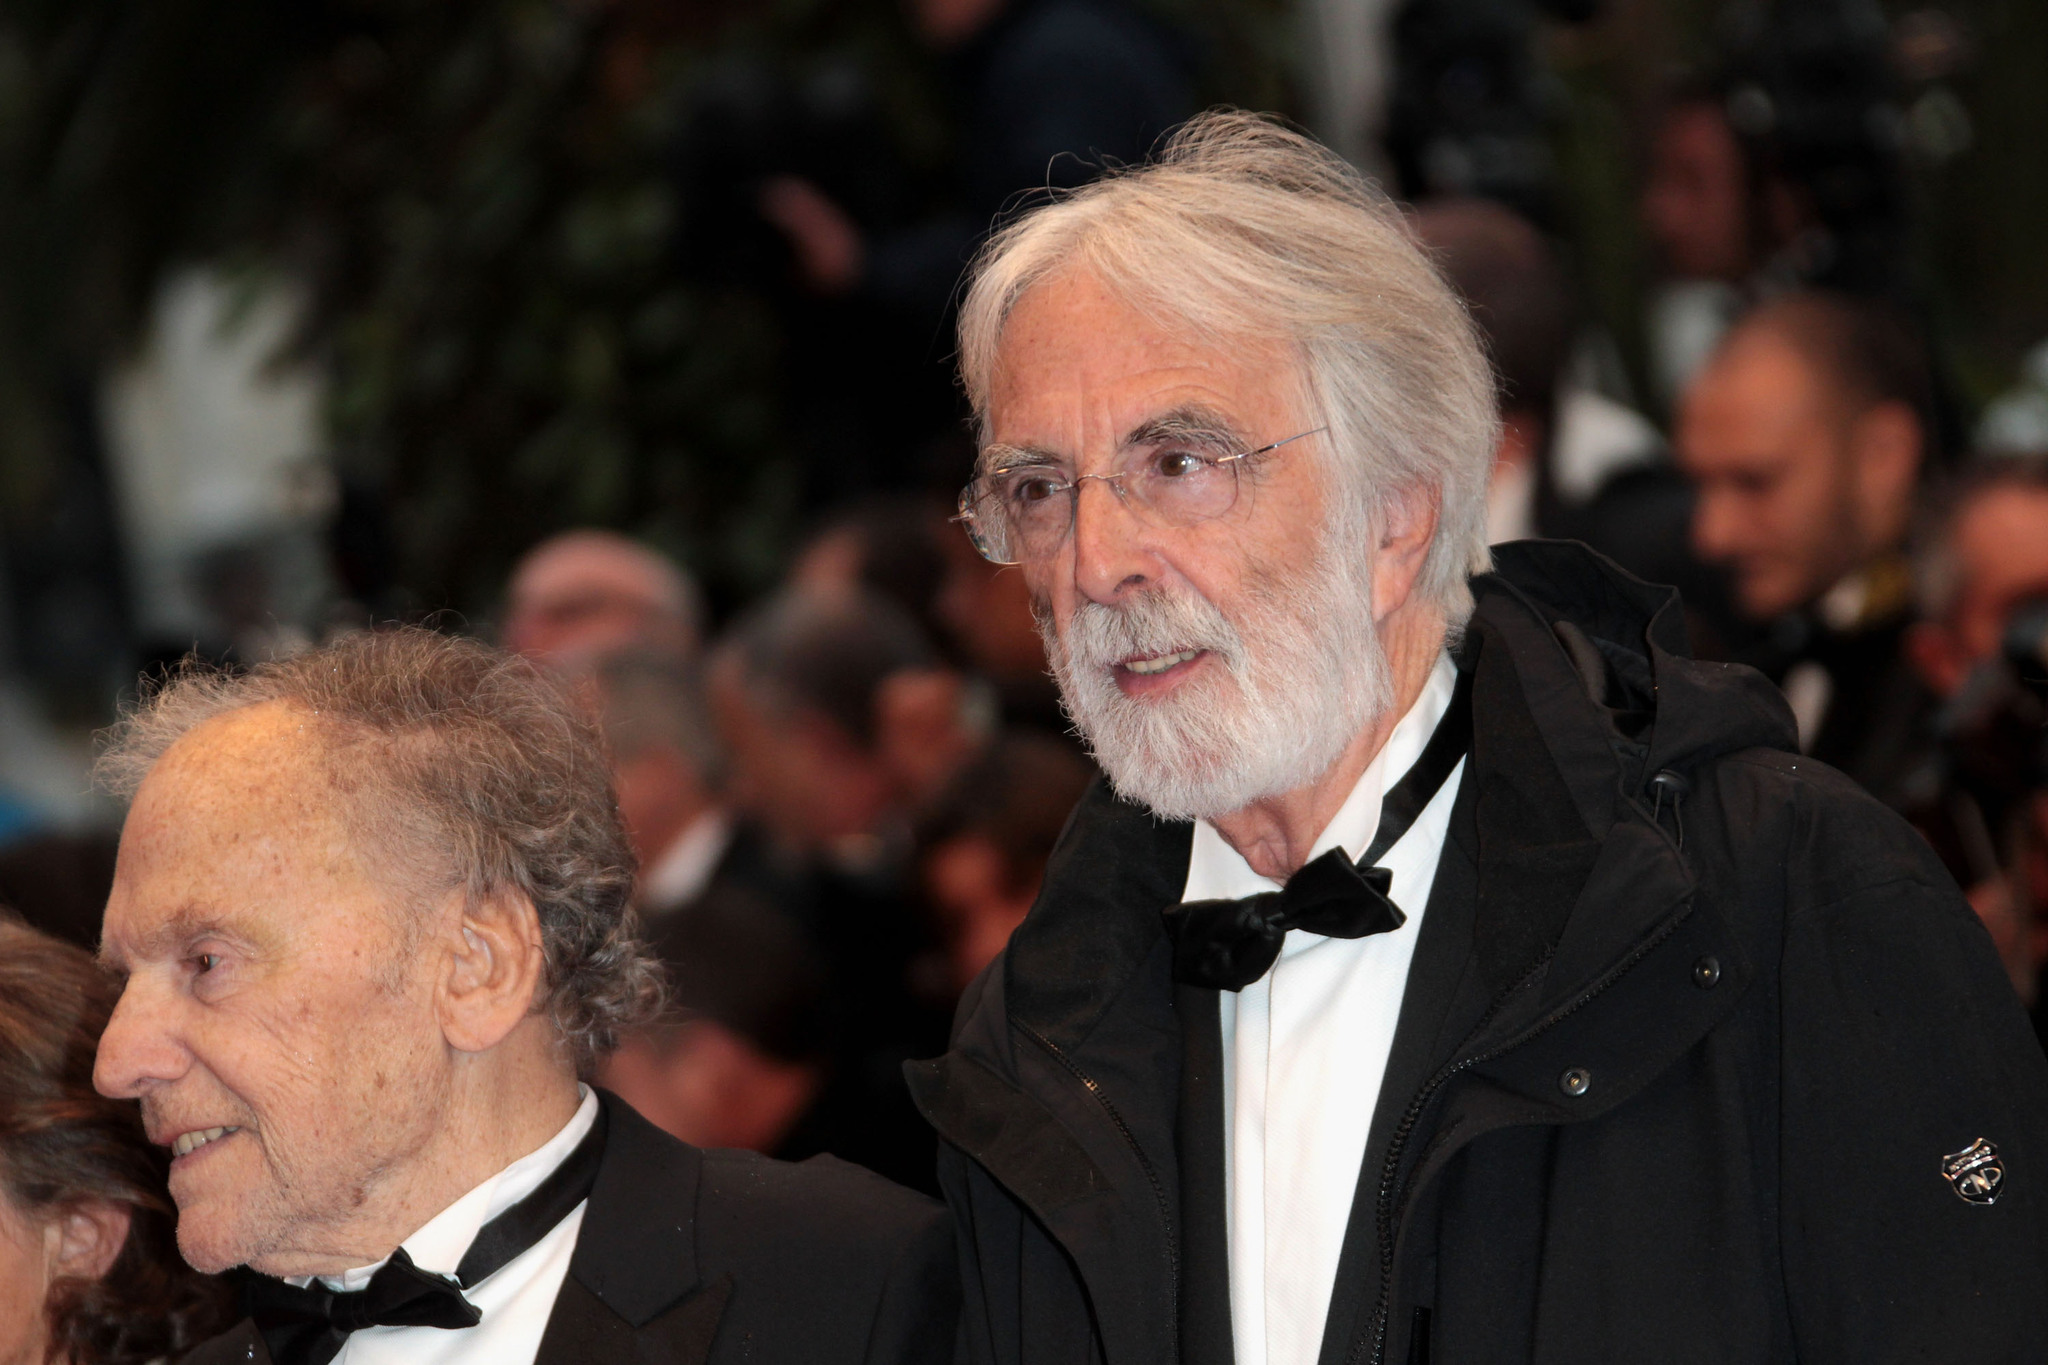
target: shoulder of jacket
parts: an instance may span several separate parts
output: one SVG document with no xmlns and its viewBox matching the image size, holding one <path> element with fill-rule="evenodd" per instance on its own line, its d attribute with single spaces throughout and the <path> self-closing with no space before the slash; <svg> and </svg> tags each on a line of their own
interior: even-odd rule
<svg viewBox="0 0 2048 1365">
<path fill-rule="evenodd" d="M 927 1195 L 911 1190 L 867 1169 L 828 1154 L 798 1162 L 781 1161 L 750 1151 L 712 1149 L 703 1151 L 702 1202 L 727 1204 L 769 1220 L 784 1214 L 816 1233 L 837 1228 L 857 1238 L 909 1235 L 944 1217 L 944 1206 Z"/>
<path fill-rule="evenodd" d="M 1728 829 L 1729 854 L 1743 864 L 1762 859 L 1766 867 L 1782 868 L 1791 907 L 1830 905 L 1889 885 L 1916 886 L 1936 894 L 1955 895 L 1954 883 L 1924 838 L 1905 819 L 1835 768 L 1801 754 L 1757 747 L 1722 756 L 1713 765 L 1714 778 L 1723 788 L 1721 806 L 1732 820 L 1748 820 L 1748 827 Z"/>
</svg>

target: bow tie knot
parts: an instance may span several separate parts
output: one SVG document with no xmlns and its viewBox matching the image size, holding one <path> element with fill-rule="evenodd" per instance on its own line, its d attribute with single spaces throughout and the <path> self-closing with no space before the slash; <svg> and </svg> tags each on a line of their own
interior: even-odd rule
<svg viewBox="0 0 2048 1365">
<path fill-rule="evenodd" d="M 1281 890 L 1242 898 L 1183 902 L 1164 911 L 1165 926 L 1173 942 L 1174 978 L 1188 984 L 1235 991 L 1261 978 L 1276 962 L 1288 932 L 1296 929 L 1326 937 L 1353 939 L 1400 928 L 1406 917 L 1387 895 L 1392 873 L 1381 867 L 1358 868 L 1341 849 L 1332 849 L 1297 870 Z"/>
<path fill-rule="evenodd" d="M 363 1290 L 331 1291 L 317 1281 L 302 1288 L 267 1276 L 250 1275 L 242 1286 L 245 1308 L 264 1329 L 274 1360 L 322 1362 L 331 1360 L 351 1333 L 371 1326 L 421 1326 L 448 1329 L 470 1328 L 481 1322 L 479 1310 L 465 1298 L 458 1283 L 417 1267 L 402 1246 L 375 1272 Z"/>
</svg>

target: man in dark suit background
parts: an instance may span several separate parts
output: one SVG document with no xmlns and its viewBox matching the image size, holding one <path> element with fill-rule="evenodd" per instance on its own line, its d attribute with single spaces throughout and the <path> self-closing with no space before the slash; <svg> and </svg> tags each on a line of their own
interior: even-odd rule
<svg viewBox="0 0 2048 1365">
<path fill-rule="evenodd" d="M 245 1321 L 188 1359 L 360 1365 L 383 1361 L 936 1361 L 950 1354 L 956 1286 L 946 1217 L 933 1203 L 829 1157 L 797 1166 L 685 1146 L 577 1078 L 659 1002 L 658 977 L 627 910 L 633 870 L 597 733 L 560 688 L 527 663 L 477 644 L 405 629 L 364 635 L 234 676 L 188 672 L 156 690 L 122 726 L 105 761 L 112 785 L 133 796 L 105 924 L 102 958 L 125 982 L 95 1073 L 103 1093 L 139 1098 L 151 1138 L 170 1147 L 182 1254 L 205 1271 L 244 1267 Z"/>
</svg>

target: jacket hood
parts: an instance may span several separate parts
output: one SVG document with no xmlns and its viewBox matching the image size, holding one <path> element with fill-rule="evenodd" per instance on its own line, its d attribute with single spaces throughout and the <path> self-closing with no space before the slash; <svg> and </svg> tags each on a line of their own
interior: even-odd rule
<svg viewBox="0 0 2048 1365">
<path fill-rule="evenodd" d="M 1744 666 L 1691 659 L 1682 607 L 1677 590 L 1643 582 L 1587 547 L 1573 542 L 1521 541 L 1494 547 L 1494 571 L 1474 578 L 1475 617 L 1502 618 L 1515 603 L 1547 625 L 1622 741 L 1639 743 L 1645 775 L 1669 768 L 1680 771 L 1727 753 L 1754 747 L 1796 749 L 1796 725 L 1780 691 L 1758 672 Z"/>
</svg>

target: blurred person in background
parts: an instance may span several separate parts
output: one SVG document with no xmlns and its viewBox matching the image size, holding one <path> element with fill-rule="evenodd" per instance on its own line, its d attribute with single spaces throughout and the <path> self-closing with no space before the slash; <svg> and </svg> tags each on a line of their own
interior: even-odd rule
<svg viewBox="0 0 2048 1365">
<path fill-rule="evenodd" d="M 670 975 L 670 1006 L 659 1020 L 626 1036 L 598 1072 L 602 1082 L 657 1126 L 698 1147 L 748 1149 L 772 1155 L 796 1155 L 787 1142 L 819 1095 L 828 1061 L 825 964 L 815 942 L 785 910 L 736 886 L 713 887 L 687 907 L 650 925 L 647 938 Z"/>
<path fill-rule="evenodd" d="M 919 876 L 941 930 L 952 989 L 962 992 L 1001 951 L 1036 899 L 1052 851 L 1068 817 L 1097 773 L 1070 745 L 1038 732 L 1003 733 L 962 774 L 920 825 Z"/>
<path fill-rule="evenodd" d="M 729 758 L 732 801 L 789 848 L 854 876 L 901 867 L 914 811 L 937 794 L 979 746 L 987 726 L 965 677 L 943 663 L 930 640 L 906 611 L 881 595 L 859 588 L 807 592 L 800 587 L 787 590 L 743 616 L 715 649 L 709 673 L 712 702 Z"/>
<path fill-rule="evenodd" d="M 598 654 L 631 646 L 684 658 L 693 657 L 701 640 L 703 610 L 696 582 L 673 561 L 642 544 L 610 530 L 584 529 L 562 533 L 536 546 L 521 559 L 510 576 L 499 640 L 506 648 L 558 667 L 571 667 Z"/>
<path fill-rule="evenodd" d="M 1923 470 L 1930 458 L 1928 377 L 1918 341 L 1883 305 L 1820 290 L 1782 296 L 1752 311 L 1727 337 L 1686 395 L 1677 424 L 1678 461 L 1698 491 L 1690 538 L 1697 554 L 1730 570 L 1735 609 L 1762 637 L 1750 659 L 1782 685 L 1797 721 L 1802 750 L 1842 770 L 1895 808 L 1908 804 L 1911 773 L 1923 761 L 1929 696 L 1904 656 L 1903 641 L 1912 617 L 1912 574 L 1905 543 Z"/>
<path fill-rule="evenodd" d="M 726 795 L 726 756 L 706 690 L 702 664 L 634 648 L 593 659 L 582 681 L 605 738 L 619 809 L 640 866 L 634 894 L 643 922 L 656 926 L 716 890 L 731 886 L 776 904 L 797 893 L 798 872 L 794 861 L 779 854 L 758 826 L 737 816 Z"/>
<path fill-rule="evenodd" d="M 819 951 L 802 925 L 809 894 L 800 866 L 726 806 L 722 790 L 724 762 L 698 666 L 637 649 L 599 658 L 586 679 L 605 738 L 620 812 L 640 864 L 635 893 L 644 935 L 667 970 L 672 990 L 669 1011 L 651 1026 L 628 1034 L 600 1069 L 602 1081 L 658 1127 L 697 1146 L 745 1148 L 778 1155 L 784 1138 L 814 1099 L 822 1074 L 825 973 Z"/>
<path fill-rule="evenodd" d="M 244 1319 L 187 1359 L 292 1365 L 631 1359 L 680 1365 L 710 1362 L 939 1361 L 951 1348 L 952 1252 L 943 1212 L 919 1197 L 829 1159 L 797 1166 L 683 1145 L 581 1078 L 660 1002 L 659 969 L 639 939 L 630 906 L 632 863 L 597 732 L 560 682 L 517 655 L 414 628 L 348 635 L 325 647 L 237 674 L 189 671 L 148 694 L 103 752 L 102 776 L 131 799 L 100 958 L 124 983 L 95 1061 L 100 1093 L 139 1100 L 152 1139 L 171 1147 L 180 1252 L 201 1269 L 243 1267 Z"/>
<path fill-rule="evenodd" d="M 0 910 L 0 1361 L 7 1365 L 143 1365 L 178 1355 L 222 1326 L 227 1308 L 225 1286 L 188 1268 L 178 1255 L 163 1153 L 149 1142 L 135 1104 L 100 1097 L 91 1086 L 95 1051 L 113 1005 L 114 989 L 84 952 L 12 921 Z"/>
<path fill-rule="evenodd" d="M 1962 475 L 1920 556 L 1922 618 L 1907 634 L 1908 655 L 1920 676 L 1943 703 L 1933 722 L 1937 746 L 1918 800 L 1907 812 L 1933 842 L 1987 924 L 2023 1000 L 2032 1007 L 2037 1031 L 2048 1039 L 2048 1000 L 2044 1000 L 2043 968 L 2048 959 L 2048 887 L 2048 457 L 1985 459 Z"/>
<path fill-rule="evenodd" d="M 761 211 L 790 240 L 800 272 L 814 288 L 830 295 L 866 289 L 938 326 L 971 252 L 1008 201 L 1021 191 L 1083 184 L 1107 163 L 1139 161 L 1158 137 L 1195 110 L 1187 59 L 1176 37 L 1139 9 L 1118 0 L 909 0 L 908 11 L 920 39 L 940 57 L 958 129 L 949 211 L 914 226 L 870 239 L 838 203 L 799 177 L 772 179 L 761 194 Z"/>
<path fill-rule="evenodd" d="M 909 615 L 935 644 L 949 639 L 941 613 L 941 597 L 946 578 L 945 543 L 952 538 L 943 504 L 919 493 L 870 494 L 828 514 L 798 551 L 785 578 L 787 585 L 800 591 L 828 594 L 849 589 L 867 590 L 894 603 Z"/>
<path fill-rule="evenodd" d="M 990 685 L 1004 726 L 1023 727 L 1065 740 L 1081 752 L 1060 702 L 1033 611 L 1029 586 L 1014 566 L 994 565 L 982 557 L 950 526 L 945 548 L 946 572 L 938 603 L 939 613 L 962 655 Z"/>
<path fill-rule="evenodd" d="M 988 723 L 963 675 L 947 666 L 907 612 L 880 595 L 857 588 L 807 591 L 797 586 L 784 591 L 738 619 L 714 650 L 709 674 L 713 705 L 730 759 L 729 795 L 735 807 L 805 865 L 808 892 L 802 917 L 827 966 L 832 1058 L 826 1087 L 789 1150 L 812 1144 L 907 1183 L 932 1184 L 932 1137 L 908 1102 L 899 1068 L 903 1061 L 944 1047 L 947 997 L 935 947 L 916 905 L 910 862 L 915 817 L 950 783 L 984 742 Z"/>
</svg>

